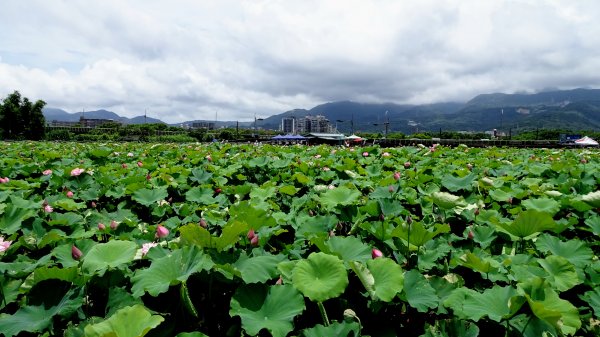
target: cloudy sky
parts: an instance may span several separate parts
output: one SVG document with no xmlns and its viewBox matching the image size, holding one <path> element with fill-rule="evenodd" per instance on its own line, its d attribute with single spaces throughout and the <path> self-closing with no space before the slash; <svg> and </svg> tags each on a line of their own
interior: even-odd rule
<svg viewBox="0 0 600 337">
<path fill-rule="evenodd" d="M 128 117 L 142 115 L 146 108 L 148 115 L 172 123 L 196 119 L 251 120 L 254 116 L 265 117 L 296 108 L 309 108 L 328 101 L 347 100 L 371 102 L 424 103 L 447 101 L 465 101 L 480 93 L 501 92 L 532 92 L 552 88 L 600 87 L 600 2 L 595 0 L 435 0 L 301 0 L 294 1 L 258 0 L 251 1 L 231 0 L 198 1 L 110 0 L 96 1 L 74 0 L 3 0 L 0 12 L 0 98 L 16 90 L 31 99 L 43 99 L 51 106 L 72 112 L 104 108 Z"/>
</svg>

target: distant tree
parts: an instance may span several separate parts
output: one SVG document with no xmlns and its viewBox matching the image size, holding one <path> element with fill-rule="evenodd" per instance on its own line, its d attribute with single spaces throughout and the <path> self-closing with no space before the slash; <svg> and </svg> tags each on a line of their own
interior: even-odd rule
<svg viewBox="0 0 600 337">
<path fill-rule="evenodd" d="M 33 104 L 28 98 L 23 98 L 18 91 L 15 91 L 5 98 L 0 105 L 0 130 L 1 136 L 5 139 L 27 139 L 38 140 L 43 139 L 45 132 L 45 119 L 43 115 L 42 110 L 46 103 L 40 99 Z"/>
</svg>

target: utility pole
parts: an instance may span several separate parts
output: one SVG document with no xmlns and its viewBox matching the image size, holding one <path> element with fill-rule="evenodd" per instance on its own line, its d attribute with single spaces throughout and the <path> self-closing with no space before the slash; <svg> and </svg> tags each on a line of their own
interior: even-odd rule
<svg viewBox="0 0 600 337">
<path fill-rule="evenodd" d="M 351 129 L 353 135 L 354 133 L 354 113 L 352 113 L 351 125 Z"/>
<path fill-rule="evenodd" d="M 239 141 L 239 121 L 236 121 L 236 137 Z"/>
<path fill-rule="evenodd" d="M 144 118 L 144 124 L 147 124 L 147 108 L 145 109 Z"/>
<path fill-rule="evenodd" d="M 387 138 L 388 130 L 389 123 L 388 112 L 386 109 L 385 116 L 385 120 L 384 125 L 385 123 L 385 129 L 384 138 L 388 139 Z"/>
</svg>

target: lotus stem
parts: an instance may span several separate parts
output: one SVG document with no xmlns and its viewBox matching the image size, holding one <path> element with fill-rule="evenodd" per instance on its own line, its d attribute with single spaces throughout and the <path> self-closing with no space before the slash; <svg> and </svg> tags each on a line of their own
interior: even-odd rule
<svg viewBox="0 0 600 337">
<path fill-rule="evenodd" d="M 330 324 L 326 311 L 322 302 L 317 302 L 317 305 L 321 314 L 323 321 L 325 327 L 329 326 Z"/>
</svg>

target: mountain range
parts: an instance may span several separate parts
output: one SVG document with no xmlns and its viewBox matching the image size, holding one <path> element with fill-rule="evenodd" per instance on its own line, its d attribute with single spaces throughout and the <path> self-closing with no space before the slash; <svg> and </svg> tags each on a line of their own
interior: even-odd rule
<svg viewBox="0 0 600 337">
<path fill-rule="evenodd" d="M 55 108 L 44 108 L 43 111 L 44 116 L 47 122 L 58 121 L 63 121 L 74 122 L 79 121 L 82 116 L 89 119 L 105 119 L 118 121 L 124 124 L 133 124 L 156 123 L 165 123 L 160 120 L 155 118 L 140 116 L 129 118 L 120 116 L 114 112 L 101 109 L 101 110 L 90 111 L 70 113 L 64 110 Z"/>
<path fill-rule="evenodd" d="M 309 109 L 295 109 L 265 118 L 258 123 L 259 128 L 278 129 L 284 117 L 303 117 L 307 115 L 324 115 L 341 132 L 383 132 L 387 123 L 388 132 L 400 131 L 407 134 L 423 131 L 483 131 L 495 129 L 516 132 L 538 128 L 600 131 L 600 89 L 574 89 L 546 91 L 532 94 L 510 94 L 496 93 L 479 95 L 464 103 L 452 102 L 418 105 L 413 105 L 386 103 L 363 103 L 347 101 L 325 103 Z M 105 110 L 85 112 L 86 118 L 101 118 L 119 120 L 124 123 L 135 124 L 144 122 L 144 115 L 129 119 Z M 48 108 L 43 110 L 47 120 L 78 120 L 81 113 L 69 114 L 62 110 Z M 218 121 L 217 126 L 235 127 L 237 122 L 233 121 Z M 252 127 L 252 122 L 239 122 L 239 127 Z M 147 118 L 148 123 L 162 123 L 159 119 Z M 195 121 L 187 121 L 175 125 L 190 124 Z"/>
</svg>

